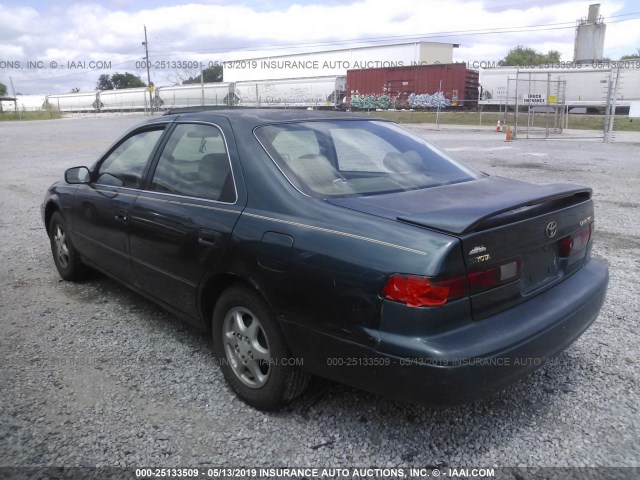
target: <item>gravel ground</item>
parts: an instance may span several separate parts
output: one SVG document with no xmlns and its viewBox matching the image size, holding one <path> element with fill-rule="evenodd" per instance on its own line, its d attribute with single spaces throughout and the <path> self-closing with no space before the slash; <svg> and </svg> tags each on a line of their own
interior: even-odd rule
<svg viewBox="0 0 640 480">
<path fill-rule="evenodd" d="M 492 398 L 466 406 L 442 410 L 391 401 L 317 378 L 303 397 L 281 412 L 264 414 L 247 407 L 230 392 L 214 362 L 209 339 L 151 303 L 99 274 L 80 284 L 61 281 L 54 266 L 38 210 L 46 188 L 69 166 L 89 164 L 123 131 L 143 118 L 125 116 L 0 124 L 0 202 L 1 263 L 0 268 L 0 466 L 271 466 L 369 467 L 404 466 L 640 466 L 639 304 L 640 252 L 640 161 L 640 143 L 610 144 L 584 140 L 518 141 L 509 143 L 491 130 L 412 128 L 484 172 L 541 183 L 564 182 L 585 184 L 594 187 L 597 228 L 594 255 L 607 261 L 611 275 L 609 294 L 598 321 L 555 362 Z"/>
</svg>

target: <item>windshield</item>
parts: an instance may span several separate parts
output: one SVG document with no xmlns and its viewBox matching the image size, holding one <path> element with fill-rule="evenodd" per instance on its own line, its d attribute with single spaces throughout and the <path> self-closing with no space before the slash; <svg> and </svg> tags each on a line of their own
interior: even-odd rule
<svg viewBox="0 0 640 480">
<path fill-rule="evenodd" d="M 355 196 L 413 190 L 463 182 L 480 178 L 484 175 L 451 158 L 445 152 L 410 132 L 390 122 L 350 120 L 317 121 L 260 126 L 255 131 L 255 135 L 284 174 L 296 188 L 307 195 L 324 198 L 346 196 Z"/>
</svg>

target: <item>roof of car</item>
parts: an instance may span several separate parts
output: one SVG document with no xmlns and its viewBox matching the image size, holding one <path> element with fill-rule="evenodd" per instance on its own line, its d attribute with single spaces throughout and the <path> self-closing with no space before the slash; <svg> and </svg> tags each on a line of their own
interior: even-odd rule
<svg viewBox="0 0 640 480">
<path fill-rule="evenodd" d="M 184 112 L 177 109 L 168 111 L 165 115 L 171 118 L 183 120 L 196 120 L 205 121 L 208 119 L 212 120 L 216 117 L 224 117 L 229 119 L 232 123 L 241 124 L 250 128 L 260 125 L 272 123 L 287 122 L 322 120 L 333 120 L 337 119 L 346 120 L 370 120 L 374 119 L 373 117 L 352 113 L 316 110 L 284 109 L 271 108 L 269 109 L 247 108 L 232 108 L 228 109 L 205 109 L 198 111 L 189 110 Z"/>
</svg>

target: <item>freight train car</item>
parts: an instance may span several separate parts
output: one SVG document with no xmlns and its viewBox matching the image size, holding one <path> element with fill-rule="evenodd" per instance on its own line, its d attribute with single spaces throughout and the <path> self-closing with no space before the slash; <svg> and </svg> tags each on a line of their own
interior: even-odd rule
<svg viewBox="0 0 640 480">
<path fill-rule="evenodd" d="M 221 106 L 229 106 L 233 105 L 234 100 L 232 83 L 214 83 L 194 84 L 174 86 L 163 86 L 156 89 L 154 101 L 154 108 L 166 109 L 206 105 Z"/>
<path fill-rule="evenodd" d="M 479 81 L 478 71 L 467 69 L 464 63 L 444 64 L 347 70 L 347 91 L 348 103 L 352 109 L 369 108 L 370 104 L 382 108 L 411 108 L 422 109 L 440 107 L 463 107 L 472 108 L 477 106 Z"/>
<path fill-rule="evenodd" d="M 481 74 L 482 95 L 478 103 L 482 106 L 498 106 L 507 105 L 514 106 L 516 102 L 520 105 L 526 105 L 533 99 L 541 99 L 544 104 L 551 97 L 551 103 L 558 103 L 573 107 L 605 108 L 610 84 L 617 73 L 609 68 L 527 68 L 505 67 L 497 69 L 483 70 Z M 618 107 L 629 107 L 631 101 L 640 99 L 640 68 L 622 68 L 617 83 L 617 99 L 616 103 Z"/>
<path fill-rule="evenodd" d="M 329 76 L 291 79 L 248 81 L 233 83 L 212 83 L 157 87 L 152 97 L 152 105 L 154 109 L 161 110 L 184 107 L 199 106 L 231 106 L 297 108 L 340 108 L 343 103 L 346 85 L 346 76 Z M 108 90 L 97 92 L 48 95 L 48 101 L 51 106 L 63 112 L 120 111 L 142 111 L 148 109 L 149 95 L 147 88 L 132 88 L 134 89 Z"/>
<path fill-rule="evenodd" d="M 62 112 L 88 112 L 100 110 L 101 106 L 98 98 L 96 92 L 92 92 L 88 93 L 79 93 L 57 94 L 47 96 L 47 101 L 50 106 Z"/>
<path fill-rule="evenodd" d="M 104 111 L 142 111 L 148 108 L 149 100 L 149 92 L 147 88 L 135 88 L 116 90 L 106 90 L 102 91 L 81 93 L 57 94 L 47 96 L 47 101 L 50 106 L 57 109 L 62 112 L 81 112 Z"/>
<path fill-rule="evenodd" d="M 133 88 L 117 90 L 104 90 L 96 93 L 96 97 L 100 103 L 100 111 L 136 111 L 143 110 L 148 107 L 149 101 L 149 90 L 145 87 Z"/>
<path fill-rule="evenodd" d="M 264 107 L 297 108 L 311 107 L 316 108 L 340 108 L 345 93 L 346 83 L 346 76 L 329 76 L 325 77 L 315 77 L 288 79 L 249 81 L 236 82 L 233 87 L 238 106 L 251 107 Z"/>
</svg>

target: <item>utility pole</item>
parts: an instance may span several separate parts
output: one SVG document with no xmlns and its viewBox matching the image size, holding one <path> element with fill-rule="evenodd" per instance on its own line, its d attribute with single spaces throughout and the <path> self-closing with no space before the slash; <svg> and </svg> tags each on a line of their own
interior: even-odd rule
<svg viewBox="0 0 640 480">
<path fill-rule="evenodd" d="M 203 106 L 205 105 L 204 86 L 204 78 L 203 67 L 201 67 L 201 105 Z"/>
<path fill-rule="evenodd" d="M 13 94 L 14 100 L 14 109 L 16 113 L 17 111 L 20 121 L 21 119 L 21 113 L 17 106 L 17 99 L 15 89 L 12 78 L 10 75 L 10 82 Z"/>
<path fill-rule="evenodd" d="M 149 103 L 150 113 L 152 114 L 153 110 L 152 99 L 152 95 L 150 75 L 150 66 L 148 48 L 147 34 L 146 25 L 144 25 L 144 31 L 145 41 L 141 43 L 145 48 L 145 60 L 147 72 L 148 85 L 149 95 Z"/>
</svg>

